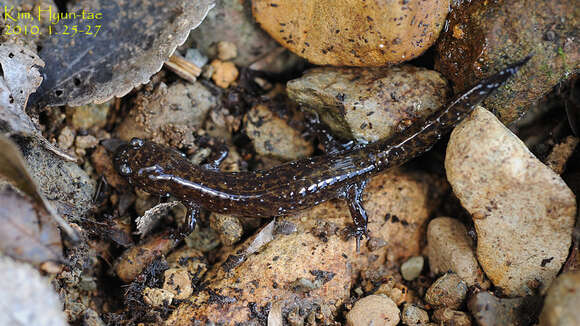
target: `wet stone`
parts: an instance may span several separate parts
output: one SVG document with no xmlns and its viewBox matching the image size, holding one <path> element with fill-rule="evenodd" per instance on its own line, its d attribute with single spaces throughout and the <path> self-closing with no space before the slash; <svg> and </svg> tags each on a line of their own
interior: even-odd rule
<svg viewBox="0 0 580 326">
<path fill-rule="evenodd" d="M 468 289 L 465 283 L 457 274 L 451 273 L 447 273 L 442 276 L 433 283 L 426 292 L 425 301 L 434 307 L 443 307 L 455 309 L 460 307 L 465 299 Z"/>
<path fill-rule="evenodd" d="M 371 142 L 392 136 L 419 119 L 439 110 L 446 103 L 448 95 L 447 82 L 437 72 L 408 65 L 386 68 L 339 68 L 327 67 L 308 70 L 302 77 L 289 81 L 287 85 L 288 96 L 306 109 L 315 111 L 320 117 L 321 121 L 328 125 L 334 133 L 344 138 Z"/>
<path fill-rule="evenodd" d="M 447 149 L 445 164 L 448 179 L 457 197 L 472 216 L 477 234 L 477 258 L 487 276 L 498 289 L 508 296 L 522 296 L 532 294 L 539 288 L 547 287 L 553 280 L 568 256 L 576 212 L 576 197 L 561 178 L 537 159 L 518 138 L 509 131 L 491 112 L 479 107 L 453 131 Z"/>
</svg>

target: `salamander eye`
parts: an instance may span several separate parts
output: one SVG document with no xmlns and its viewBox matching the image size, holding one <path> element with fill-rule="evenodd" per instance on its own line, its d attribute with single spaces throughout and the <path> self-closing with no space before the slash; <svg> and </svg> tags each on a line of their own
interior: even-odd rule
<svg viewBox="0 0 580 326">
<path fill-rule="evenodd" d="M 127 176 L 131 175 L 133 171 L 127 163 L 124 163 L 118 166 L 118 171 L 121 175 L 126 177 Z"/>
<path fill-rule="evenodd" d="M 144 145 L 144 141 L 142 139 L 138 138 L 132 138 L 130 142 L 131 147 L 134 147 L 132 148 L 137 149 L 143 146 Z"/>
</svg>

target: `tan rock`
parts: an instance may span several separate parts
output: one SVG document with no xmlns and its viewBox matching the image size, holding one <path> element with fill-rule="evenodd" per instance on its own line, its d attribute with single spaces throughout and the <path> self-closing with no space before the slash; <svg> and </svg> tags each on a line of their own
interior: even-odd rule
<svg viewBox="0 0 580 326">
<path fill-rule="evenodd" d="M 471 321 L 469 317 L 465 312 L 453 310 L 449 308 L 442 308 L 434 311 L 432 316 L 434 320 L 440 322 L 439 326 L 440 325 L 449 326 L 471 326 Z"/>
<path fill-rule="evenodd" d="M 380 66 L 409 60 L 421 54 L 434 43 L 443 26 L 449 7 L 448 1 L 435 0 L 423 1 L 419 3 L 411 1 L 372 1 L 366 2 L 346 0 L 337 1 L 325 0 L 278 0 L 274 5 L 271 1 L 261 0 L 253 0 L 252 5 L 252 12 L 260 26 L 282 45 L 313 63 L 318 65 L 353 66 Z"/>
<path fill-rule="evenodd" d="M 237 55 L 237 49 L 236 45 L 232 42 L 226 41 L 220 41 L 217 45 L 217 50 L 218 54 L 217 55 L 219 60 L 225 61 L 234 59 Z"/>
<path fill-rule="evenodd" d="M 227 88 L 238 78 L 239 72 L 234 63 L 226 61 L 222 61 L 215 59 L 209 64 L 214 70 L 212 75 L 212 79 L 216 85 L 222 88 Z"/>
<path fill-rule="evenodd" d="M 580 325 L 580 311 L 579 307 L 580 299 L 580 271 L 566 273 L 561 275 L 553 282 L 548 291 L 540 318 L 540 326 L 567 326 Z"/>
<path fill-rule="evenodd" d="M 498 121 L 494 115 L 480 107 L 453 131 L 447 149 L 445 165 L 448 179 L 461 203 L 472 215 L 478 236 L 477 257 L 484 271 L 491 281 L 508 296 L 521 296 L 532 293 L 537 287 L 549 285 L 558 273 L 568 254 L 576 211 L 575 196 L 561 178 L 535 158 L 522 142 Z"/>
<path fill-rule="evenodd" d="M 244 119 L 245 132 L 252 141 L 253 146 L 257 153 L 263 156 L 268 156 L 287 161 L 301 158 L 309 156 L 313 153 L 314 149 L 312 144 L 303 139 L 300 131 L 290 126 L 286 120 L 279 117 L 266 106 L 261 104 L 253 107 L 247 114 Z"/>
<path fill-rule="evenodd" d="M 487 289 L 489 282 L 484 282 L 484 275 L 475 257 L 473 242 L 467 233 L 466 227 L 459 221 L 455 219 L 447 217 L 439 217 L 430 221 L 427 231 L 427 247 L 426 251 L 429 261 L 429 266 L 432 272 L 436 274 L 441 274 L 450 271 L 454 272 L 470 286 L 476 285 Z"/>
<path fill-rule="evenodd" d="M 429 323 L 429 317 L 428 312 L 424 310 L 416 306 L 417 305 L 407 303 L 404 306 L 401 316 L 402 323 L 405 325 L 423 325 Z"/>
<path fill-rule="evenodd" d="M 154 307 L 162 307 L 165 305 L 171 305 L 172 301 L 175 296 L 172 292 L 164 289 L 156 288 L 152 288 L 146 287 L 143 291 L 143 298 L 144 302 Z"/>
<path fill-rule="evenodd" d="M 164 279 L 163 289 L 168 291 L 174 294 L 176 299 L 186 299 L 193 293 L 192 280 L 187 269 L 183 268 L 170 268 L 164 272 Z"/>
<path fill-rule="evenodd" d="M 348 326 L 369 325 L 380 326 L 397 325 L 400 319 L 400 311 L 391 299 L 382 295 L 369 295 L 369 296 L 362 298 L 356 302 L 353 308 L 346 316 L 346 323 Z"/>
<path fill-rule="evenodd" d="M 468 288 L 466 284 L 457 274 L 451 273 L 447 273 L 436 280 L 428 289 L 425 295 L 425 301 L 433 307 L 445 307 L 455 309 L 459 308 L 463 303 L 466 297 Z"/>
</svg>

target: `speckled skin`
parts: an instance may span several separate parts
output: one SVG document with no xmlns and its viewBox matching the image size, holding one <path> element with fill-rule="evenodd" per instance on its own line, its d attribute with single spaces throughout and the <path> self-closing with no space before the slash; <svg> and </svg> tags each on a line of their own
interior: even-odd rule
<svg viewBox="0 0 580 326">
<path fill-rule="evenodd" d="M 439 140 L 442 135 L 448 132 L 494 90 L 500 86 L 525 63 L 526 59 L 483 81 L 450 104 L 447 108 L 408 128 L 395 137 L 346 151 L 294 161 L 263 171 L 239 172 L 222 172 L 194 165 L 180 153 L 168 147 L 136 138 L 116 151 L 114 161 L 117 171 L 135 185 L 152 194 L 165 195 L 170 194 L 183 200 L 192 212 L 191 223 L 195 222 L 195 214 L 200 207 L 216 212 L 249 217 L 269 217 L 286 214 L 313 206 L 330 199 L 341 198 L 347 200 L 356 229 L 357 244 L 366 232 L 366 213 L 362 205 L 362 191 L 369 178 L 391 167 L 398 166 L 427 151 Z"/>
</svg>

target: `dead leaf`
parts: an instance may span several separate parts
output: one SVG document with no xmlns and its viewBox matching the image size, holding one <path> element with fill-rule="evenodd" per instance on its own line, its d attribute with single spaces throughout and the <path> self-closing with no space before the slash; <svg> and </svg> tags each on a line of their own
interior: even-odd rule
<svg viewBox="0 0 580 326">
<path fill-rule="evenodd" d="M 19 45 L 10 43 L 0 44 L 0 61 L 5 82 L 13 96 L 15 105 L 20 108 L 25 108 L 30 94 L 34 92 L 42 82 L 42 78 L 38 69 L 46 64 L 35 53 L 28 49 Z"/>
<path fill-rule="evenodd" d="M 178 45 L 183 43 L 191 30 L 199 25 L 213 6 L 213 0 L 203 0 L 193 1 L 179 0 L 163 1 L 85 0 L 76 2 L 76 6 L 68 11 L 75 12 L 88 8 L 97 8 L 103 19 L 91 21 L 92 31 L 96 32 L 96 24 L 101 26 L 97 34 L 87 35 L 80 33 L 72 37 L 68 35 L 53 35 L 44 41 L 39 56 L 45 60 L 46 66 L 43 72 L 45 78 L 37 93 L 31 97 L 30 104 L 54 106 L 67 104 L 71 106 L 105 102 L 114 96 L 123 96 L 136 86 L 149 81 L 150 76 L 159 71 Z M 55 31 L 62 33 L 65 25 L 73 25 L 72 23 L 55 25 Z M 87 21 L 79 21 L 78 26 L 87 26 Z"/>
<path fill-rule="evenodd" d="M 56 225 L 48 215 L 34 203 L 31 199 L 21 195 L 9 185 L 5 184 L 0 190 L 0 251 L 13 258 L 35 264 L 39 264 L 46 261 L 62 261 L 62 246 L 59 232 Z"/>
<path fill-rule="evenodd" d="M 29 173 L 24 160 L 17 146 L 11 140 L 0 134 L 0 176 L 5 178 L 23 192 L 32 198 L 36 204 L 45 209 L 73 242 L 79 241 L 78 235 L 44 198 L 40 192 L 36 183 Z"/>
<path fill-rule="evenodd" d="M 146 211 L 143 216 L 138 217 L 136 220 L 137 232 L 142 238 L 150 232 L 157 224 L 162 217 L 166 216 L 171 209 L 181 204 L 177 201 L 173 201 L 171 202 L 158 204 L 151 208 Z"/>
<path fill-rule="evenodd" d="M 63 326 L 68 325 L 65 321 L 64 315 L 62 311 L 61 304 L 57 295 L 49 285 L 49 281 L 41 276 L 38 271 L 27 264 L 18 262 L 13 260 L 8 257 L 0 255 L 0 299 L 0 325 L 24 325 L 47 326 Z"/>
<path fill-rule="evenodd" d="M 256 235 L 254 239 L 250 244 L 244 253 L 247 255 L 253 254 L 259 250 L 274 239 L 274 231 L 276 223 L 276 219 L 274 219 L 259 231 Z"/>
</svg>

